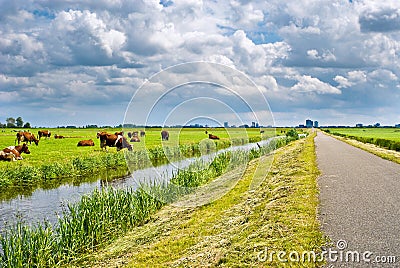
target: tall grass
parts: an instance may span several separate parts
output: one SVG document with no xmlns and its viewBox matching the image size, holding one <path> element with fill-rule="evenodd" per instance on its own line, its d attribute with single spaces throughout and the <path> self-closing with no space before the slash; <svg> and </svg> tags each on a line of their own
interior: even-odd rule
<svg viewBox="0 0 400 268">
<path fill-rule="evenodd" d="M 259 149 L 253 149 L 247 152 L 242 151 L 228 152 L 217 155 L 210 164 L 203 161 L 197 161 L 193 163 L 185 170 L 181 170 L 175 174 L 169 183 L 145 185 L 140 186 L 137 190 L 127 189 L 116 189 L 109 187 L 94 191 L 90 194 L 83 196 L 79 202 L 67 205 L 54 226 L 47 222 L 31 226 L 27 226 L 20 222 L 9 228 L 5 232 L 0 238 L 2 249 L 0 253 L 1 267 L 51 267 L 79 259 L 85 254 L 92 252 L 117 237 L 136 226 L 146 223 L 152 214 L 161 208 L 165 203 L 174 201 L 183 195 L 193 191 L 196 187 L 206 183 L 227 171 L 271 151 L 288 143 L 289 139 L 278 139 Z"/>
</svg>

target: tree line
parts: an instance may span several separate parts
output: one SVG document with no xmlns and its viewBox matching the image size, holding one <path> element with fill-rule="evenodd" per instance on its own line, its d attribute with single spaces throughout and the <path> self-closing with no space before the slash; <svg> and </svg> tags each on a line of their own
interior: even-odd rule
<svg viewBox="0 0 400 268">
<path fill-rule="evenodd" d="M 0 128 L 31 128 L 31 126 L 29 122 L 24 123 L 24 122 L 21 116 L 15 119 L 16 118 L 11 117 L 7 118 L 5 124 L 4 124 L 0 122 Z"/>
</svg>

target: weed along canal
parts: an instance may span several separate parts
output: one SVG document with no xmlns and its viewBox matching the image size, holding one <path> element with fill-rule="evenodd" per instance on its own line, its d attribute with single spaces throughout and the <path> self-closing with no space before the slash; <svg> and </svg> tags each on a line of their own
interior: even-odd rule
<svg viewBox="0 0 400 268">
<path fill-rule="evenodd" d="M 204 154 L 199 157 L 188 158 L 174 162 L 131 171 L 131 175 L 127 176 L 107 182 L 101 179 L 89 182 L 84 182 L 76 185 L 69 183 L 61 185 L 54 189 L 37 189 L 30 195 L 26 196 L 22 195 L 9 200 L 1 201 L 0 206 L 0 227 L 2 233 L 17 222 L 22 222 L 23 225 L 34 225 L 40 222 L 46 221 L 54 225 L 62 215 L 62 211 L 68 207 L 68 204 L 72 204 L 80 200 L 83 196 L 110 186 L 116 189 L 130 189 L 134 191 L 139 187 L 145 185 L 159 185 L 167 183 L 179 172 L 195 167 L 204 166 L 208 165 L 219 156 L 229 153 L 238 152 L 242 152 L 246 155 L 263 149 L 267 150 L 267 153 L 273 150 L 278 142 L 279 137 L 275 137 L 255 143 L 250 143 L 243 145 L 229 147 L 210 154 Z"/>
</svg>

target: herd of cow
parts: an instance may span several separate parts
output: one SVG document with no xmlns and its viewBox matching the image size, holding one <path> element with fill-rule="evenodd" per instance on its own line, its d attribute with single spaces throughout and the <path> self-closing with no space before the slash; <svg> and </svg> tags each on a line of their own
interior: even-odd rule
<svg viewBox="0 0 400 268">
<path fill-rule="evenodd" d="M 7 161 L 11 161 L 22 160 L 22 153 L 30 154 L 27 143 L 32 144 L 33 141 L 35 145 L 38 145 L 41 137 L 50 138 L 52 133 L 48 130 L 38 130 L 38 140 L 34 134 L 26 131 L 19 131 L 16 135 L 15 145 L 18 141 L 18 145 L 12 146 L 7 147 L 0 151 L 0 160 Z M 107 146 L 110 147 L 116 147 L 118 151 L 125 148 L 132 152 L 132 146 L 125 137 L 123 132 L 108 133 L 103 131 L 101 132 L 97 132 L 97 137 L 100 141 L 100 148 L 107 150 Z M 130 139 L 130 142 L 140 142 L 139 133 L 141 137 L 145 137 L 146 134 L 145 131 L 135 131 L 133 132 L 128 132 L 127 134 Z M 78 142 L 77 146 L 93 146 L 95 145 L 92 139 L 88 140 L 82 140 Z M 169 132 L 164 129 L 161 133 L 161 138 L 164 142 L 169 140 Z M 220 139 L 217 136 L 210 134 L 206 131 L 210 139 Z M 57 134 L 53 137 L 56 139 L 62 139 L 65 137 Z M 23 141 L 22 145 L 19 144 Z"/>
</svg>

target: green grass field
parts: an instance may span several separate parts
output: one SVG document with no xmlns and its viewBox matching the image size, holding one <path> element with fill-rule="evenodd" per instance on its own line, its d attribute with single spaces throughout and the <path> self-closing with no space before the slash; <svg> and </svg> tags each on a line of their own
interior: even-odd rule
<svg viewBox="0 0 400 268">
<path fill-rule="evenodd" d="M 378 138 L 382 139 L 386 139 L 395 141 L 400 142 L 400 129 L 396 128 L 331 128 L 328 130 L 332 133 L 339 133 L 353 136 L 371 138 L 377 139 Z"/>
<path fill-rule="evenodd" d="M 96 133 L 101 130 L 113 133 L 122 129 L 48 129 L 52 132 L 52 137 L 48 139 L 42 138 L 37 146 L 32 143 L 29 147 L 31 155 L 23 154 L 23 160 L 12 163 L 8 162 L 0 162 L 0 168 L 8 168 L 17 165 L 27 165 L 36 166 L 56 162 L 61 163 L 70 161 L 77 157 L 86 157 L 95 156 L 106 153 L 100 149 L 100 142 L 96 137 Z M 135 151 L 154 148 L 160 146 L 169 146 L 173 147 L 182 144 L 187 144 L 200 143 L 203 139 L 208 139 L 208 135 L 205 134 L 205 129 L 167 129 L 170 134 L 170 141 L 161 142 L 160 129 L 146 129 L 146 136 L 137 143 L 132 143 Z M 225 129 L 224 128 L 207 130 L 211 133 L 220 137 L 222 141 L 243 138 L 259 137 L 264 138 L 275 136 L 275 129 L 265 129 L 265 133 L 261 135 L 259 129 Z M 5 132 L 0 132 L 0 150 L 14 144 L 16 137 L 16 133 L 11 129 L 5 129 Z M 91 139 L 95 142 L 95 147 L 77 147 L 77 142 L 85 139 Z M 63 135 L 66 139 L 54 139 L 54 134 Z M 129 131 L 139 131 L 142 129 L 124 129 L 125 133 Z M 38 129 L 30 129 L 29 131 L 35 134 L 36 138 Z M 109 148 L 108 152 L 116 152 L 116 148 Z"/>
</svg>

